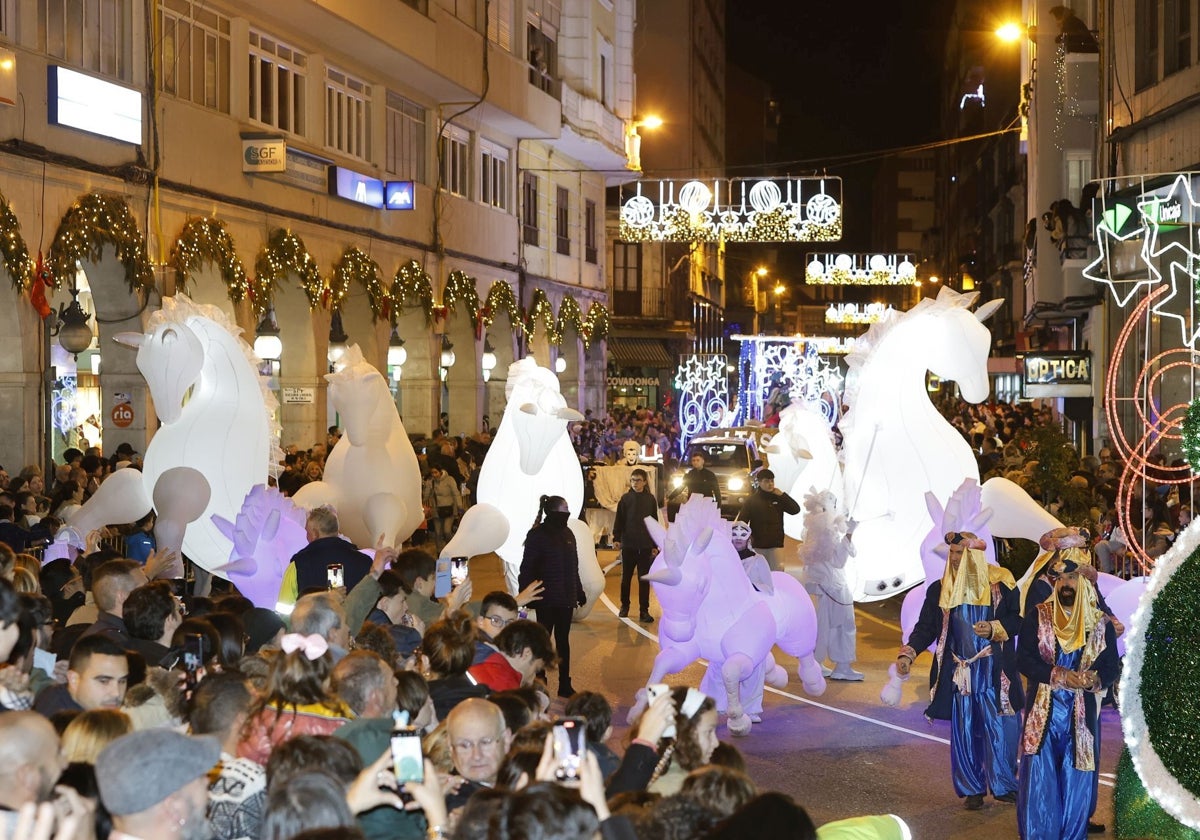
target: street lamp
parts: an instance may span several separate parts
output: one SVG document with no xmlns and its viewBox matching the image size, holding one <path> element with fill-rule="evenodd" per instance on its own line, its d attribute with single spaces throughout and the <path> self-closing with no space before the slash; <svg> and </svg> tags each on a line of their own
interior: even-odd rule
<svg viewBox="0 0 1200 840">
<path fill-rule="evenodd" d="M 256 330 L 256 337 L 254 343 L 254 353 L 265 362 L 276 362 L 281 359 L 282 343 L 280 336 L 280 330 L 273 305 L 270 304 Z"/>
<path fill-rule="evenodd" d="M 401 369 L 407 358 L 407 352 L 404 346 L 405 342 L 398 334 L 397 326 L 393 324 L 390 335 L 387 353 L 387 363 L 391 371 L 392 380 L 399 381 L 401 377 Z"/>
<path fill-rule="evenodd" d="M 995 30 L 995 35 L 1001 40 L 1008 43 L 1016 43 L 1027 32 L 1026 28 L 1019 24 L 1014 22 L 1006 22 Z"/>
<path fill-rule="evenodd" d="M 444 333 L 441 340 L 440 366 L 440 375 L 443 382 L 445 381 L 448 373 L 448 369 L 454 365 L 456 358 L 452 344 Z"/>
<path fill-rule="evenodd" d="M 627 169 L 636 170 L 641 170 L 640 153 L 641 137 L 638 132 L 639 127 L 654 130 L 660 128 L 663 124 L 663 120 L 656 115 L 648 115 L 644 117 L 635 117 L 625 124 L 625 141 L 627 164 Z"/>
<path fill-rule="evenodd" d="M 344 329 L 340 309 L 335 309 L 332 315 L 327 358 L 330 365 L 330 372 L 334 372 L 344 356 L 348 349 L 348 337 Z"/>
<path fill-rule="evenodd" d="M 73 283 L 70 290 L 72 297 L 70 304 L 60 304 L 56 334 L 61 348 L 76 357 L 91 345 L 93 335 L 89 321 L 90 317 L 83 309 L 78 300 L 78 290 Z"/>
<path fill-rule="evenodd" d="M 783 296 L 786 292 L 786 288 L 781 282 L 777 282 L 773 290 L 775 298 L 776 326 L 781 335 L 783 332 L 783 317 L 782 308 Z"/>
<path fill-rule="evenodd" d="M 485 333 L 483 351 L 481 358 L 481 365 L 482 375 L 484 382 L 488 382 L 497 364 L 497 359 L 494 350 L 494 348 L 490 342 L 490 336 Z"/>
<path fill-rule="evenodd" d="M 555 360 L 554 366 L 556 373 L 561 374 L 565 372 L 567 367 L 567 362 L 565 357 L 561 356 L 557 356 Z"/>
</svg>

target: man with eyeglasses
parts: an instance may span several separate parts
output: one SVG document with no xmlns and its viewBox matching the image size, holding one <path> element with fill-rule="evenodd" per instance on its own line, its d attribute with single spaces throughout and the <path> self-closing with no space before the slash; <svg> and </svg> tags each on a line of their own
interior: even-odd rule
<svg viewBox="0 0 1200 840">
<path fill-rule="evenodd" d="M 510 745 L 512 737 L 506 726 L 502 711 L 498 706 L 481 698 L 467 698 L 454 707 L 447 716 L 446 723 L 452 761 L 457 774 L 466 780 L 457 790 L 446 797 L 447 810 L 452 810 L 465 804 L 472 794 L 481 789 L 493 787 L 502 763 Z"/>
<path fill-rule="evenodd" d="M 654 620 L 649 611 L 649 583 L 644 579 L 658 550 L 645 524 L 645 518 L 658 518 L 658 504 L 648 485 L 648 473 L 642 469 L 634 469 L 630 477 L 630 488 L 618 502 L 613 530 L 614 546 L 621 551 L 622 567 L 620 617 L 625 618 L 629 614 L 631 581 L 636 570 L 639 580 L 638 590 L 641 623 L 650 623 Z"/>
</svg>

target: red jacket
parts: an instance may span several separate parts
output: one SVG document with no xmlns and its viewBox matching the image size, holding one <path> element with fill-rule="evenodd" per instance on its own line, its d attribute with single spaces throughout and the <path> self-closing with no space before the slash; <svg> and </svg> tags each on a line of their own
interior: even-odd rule
<svg viewBox="0 0 1200 840">
<path fill-rule="evenodd" d="M 296 706 L 283 711 L 273 706 L 267 707 L 248 723 L 237 750 L 238 757 L 247 758 L 265 766 L 274 747 L 299 735 L 330 735 L 347 722 L 347 718 L 340 716 L 338 711 L 322 704 Z"/>
<path fill-rule="evenodd" d="M 522 681 L 521 674 L 512 667 L 502 653 L 496 651 L 480 663 L 469 668 L 468 672 L 478 682 L 487 686 L 495 692 L 519 688 Z"/>
</svg>

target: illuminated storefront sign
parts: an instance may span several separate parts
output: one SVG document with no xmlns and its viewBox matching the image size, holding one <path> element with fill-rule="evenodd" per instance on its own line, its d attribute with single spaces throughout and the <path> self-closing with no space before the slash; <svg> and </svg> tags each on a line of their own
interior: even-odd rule
<svg viewBox="0 0 1200 840">
<path fill-rule="evenodd" d="M 1024 356 L 1021 362 L 1025 396 L 1030 398 L 1092 396 L 1092 358 L 1090 352 L 1065 352 L 1061 353 L 1044 353 Z"/>
</svg>

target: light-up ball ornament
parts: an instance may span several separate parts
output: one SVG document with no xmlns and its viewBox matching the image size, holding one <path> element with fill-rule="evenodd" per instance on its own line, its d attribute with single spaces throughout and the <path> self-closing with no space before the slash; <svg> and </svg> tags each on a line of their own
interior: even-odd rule
<svg viewBox="0 0 1200 840">
<path fill-rule="evenodd" d="M 835 267 L 842 271 L 848 271 L 852 268 L 853 262 L 852 258 L 847 254 L 839 254 L 835 259 Z"/>
<path fill-rule="evenodd" d="M 1182 428 L 1182 447 L 1184 456 L 1193 472 L 1200 472 L 1200 398 L 1192 401 L 1188 408 Z"/>
<path fill-rule="evenodd" d="M 896 272 L 899 277 L 905 280 L 910 280 L 916 276 L 916 267 L 906 258 L 898 265 Z"/>
<path fill-rule="evenodd" d="M 689 181 L 679 190 L 678 201 L 679 206 L 689 213 L 694 214 L 704 211 L 710 204 L 712 197 L 712 193 L 706 185 L 698 181 Z"/>
<path fill-rule="evenodd" d="M 565 372 L 567 368 L 567 361 L 565 357 L 560 356 L 555 359 L 554 368 L 557 373 L 561 374 Z"/>
<path fill-rule="evenodd" d="M 811 276 L 820 277 L 824 275 L 825 271 L 825 266 L 821 261 L 814 259 L 807 265 L 807 273 Z"/>
<path fill-rule="evenodd" d="M 887 267 L 887 262 L 885 257 L 877 254 L 870 257 L 869 262 L 869 268 L 873 271 L 884 271 Z"/>
<path fill-rule="evenodd" d="M 824 193 L 819 193 L 808 200 L 805 207 L 809 220 L 819 224 L 827 224 L 837 221 L 840 215 L 840 211 L 836 200 Z"/>
<path fill-rule="evenodd" d="M 621 209 L 622 220 L 631 227 L 640 228 L 650 225 L 653 221 L 655 210 L 653 202 L 644 196 L 639 195 L 630 198 Z"/>
<path fill-rule="evenodd" d="M 777 208 L 782 200 L 782 195 L 777 185 L 770 181 L 759 181 L 751 188 L 749 194 L 749 201 L 754 210 L 764 213 L 769 212 Z"/>
</svg>

